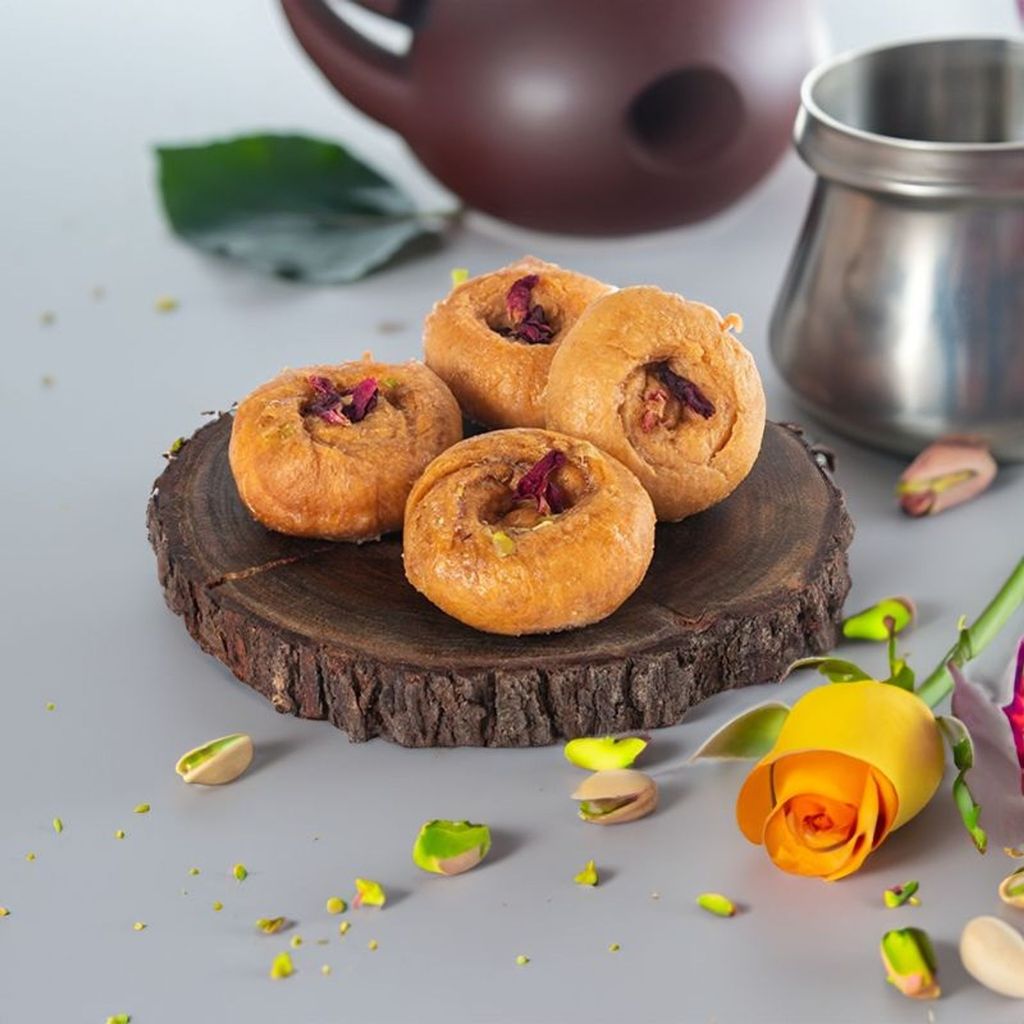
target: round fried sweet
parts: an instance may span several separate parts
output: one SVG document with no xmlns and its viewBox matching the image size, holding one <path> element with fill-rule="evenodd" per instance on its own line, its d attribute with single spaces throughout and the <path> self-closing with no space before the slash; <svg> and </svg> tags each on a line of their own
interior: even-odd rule
<svg viewBox="0 0 1024 1024">
<path fill-rule="evenodd" d="M 549 431 L 511 428 L 472 437 L 448 449 L 429 466 L 413 488 L 406 509 L 403 543 L 405 573 L 412 585 L 446 613 L 479 630 L 510 635 L 551 632 L 591 624 L 611 614 L 639 587 L 653 555 L 655 514 L 648 494 L 627 468 L 586 441 Z"/>
<path fill-rule="evenodd" d="M 470 279 L 454 288 L 446 298 L 437 302 L 425 321 L 424 346 L 426 363 L 448 384 L 466 415 L 481 424 L 493 427 L 544 427 L 545 418 L 543 397 L 550 363 L 561 340 L 590 302 L 609 291 L 611 287 L 595 279 L 528 257 L 505 268 Z"/>
<path fill-rule="evenodd" d="M 456 401 L 442 381 L 419 361 L 389 364 L 363 361 L 287 370 L 255 390 L 241 402 L 234 417 L 229 452 L 230 464 L 241 498 L 255 519 L 271 529 L 298 536 L 353 541 L 371 540 L 401 527 L 405 502 L 415 480 L 432 459 L 462 437 L 462 419 Z"/>
<path fill-rule="evenodd" d="M 546 398 L 548 427 L 585 438 L 622 461 L 637 476 L 650 495 L 660 520 L 675 521 L 707 508 L 726 498 L 748 474 L 759 453 L 765 422 L 765 400 L 761 381 L 752 357 L 730 331 L 742 325 L 737 316 L 723 318 L 711 307 L 647 286 L 625 288 L 593 302 L 567 335 L 552 362 Z"/>
</svg>

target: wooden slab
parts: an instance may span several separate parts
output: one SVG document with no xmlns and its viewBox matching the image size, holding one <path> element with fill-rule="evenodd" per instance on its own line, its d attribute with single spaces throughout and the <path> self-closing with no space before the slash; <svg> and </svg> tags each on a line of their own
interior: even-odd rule
<svg viewBox="0 0 1024 1024">
<path fill-rule="evenodd" d="M 477 632 L 448 617 L 406 584 L 402 569 L 400 536 L 362 545 L 299 540 L 271 532 L 254 523 L 240 502 L 226 458 L 232 418 L 225 414 L 198 431 L 156 481 L 148 509 L 148 528 L 167 602 L 199 644 L 285 713 L 330 721 L 357 741 L 382 736 L 408 746 L 540 746 L 562 738 L 652 728 L 677 723 L 691 705 L 722 689 L 778 679 L 792 659 L 831 648 L 849 583 L 846 550 L 854 532 L 841 495 L 798 428 L 769 423 L 759 459 L 747 480 L 725 503 L 682 523 L 658 526 L 655 557 L 644 584 L 612 617 L 585 629 L 542 637 L 507 638 Z"/>
</svg>

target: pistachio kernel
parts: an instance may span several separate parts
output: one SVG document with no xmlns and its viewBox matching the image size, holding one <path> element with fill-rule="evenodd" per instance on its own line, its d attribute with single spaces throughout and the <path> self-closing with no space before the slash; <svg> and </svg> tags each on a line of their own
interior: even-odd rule
<svg viewBox="0 0 1024 1024">
<path fill-rule="evenodd" d="M 245 734 L 238 733 L 224 736 L 206 743 L 187 752 L 176 763 L 175 770 L 187 784 L 220 785 L 232 782 L 243 774 L 251 764 L 254 750 L 251 738 Z"/>
<path fill-rule="evenodd" d="M 723 917 L 730 917 L 735 916 L 737 909 L 732 900 L 720 893 L 708 892 L 699 895 L 696 900 L 698 906 L 716 916 Z"/>
<path fill-rule="evenodd" d="M 597 771 L 589 777 L 572 793 L 572 798 L 579 801 L 579 817 L 586 822 L 604 825 L 623 823 L 639 819 L 651 813 L 656 808 L 658 793 L 657 786 L 653 779 L 644 773 L 630 769 Z"/>
<path fill-rule="evenodd" d="M 915 927 L 888 931 L 881 940 L 880 949 L 882 959 L 887 971 L 887 980 L 904 995 L 916 999 L 934 999 L 939 997 L 941 991 L 936 979 L 936 958 L 929 936 L 922 930 Z"/>
<path fill-rule="evenodd" d="M 294 972 L 294 968 L 290 954 L 287 952 L 282 952 L 276 956 L 272 962 L 269 974 L 271 979 L 282 979 L 291 976 Z"/>
<path fill-rule="evenodd" d="M 491 845 L 490 831 L 488 825 L 459 821 L 436 819 L 423 824 L 418 834 L 412 852 L 413 862 L 425 871 L 448 876 L 465 872 L 475 867 L 486 857 Z"/>
<path fill-rule="evenodd" d="M 1004 879 L 1000 884 L 998 892 L 1001 900 L 1009 906 L 1024 909 L 1024 868 L 1019 868 Z"/>
</svg>

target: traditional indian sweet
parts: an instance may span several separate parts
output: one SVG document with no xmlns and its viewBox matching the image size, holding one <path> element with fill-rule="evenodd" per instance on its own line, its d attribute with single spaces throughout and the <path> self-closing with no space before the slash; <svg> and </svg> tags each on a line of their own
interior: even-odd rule
<svg viewBox="0 0 1024 1024">
<path fill-rule="evenodd" d="M 649 497 L 630 470 L 586 441 L 549 431 L 511 428 L 463 440 L 436 458 L 413 487 L 406 509 L 403 555 L 406 575 L 412 585 L 445 612 L 476 629 L 512 635 L 549 632 L 587 625 L 610 615 L 638 588 L 653 555 L 655 514 Z"/>
<path fill-rule="evenodd" d="M 383 364 L 367 360 L 286 371 L 254 391 L 240 403 L 234 419 L 229 450 L 230 465 L 240 496 L 254 518 L 271 529 L 298 536 L 353 541 L 371 540 L 401 527 L 406 499 L 414 482 L 431 460 L 462 437 L 462 418 L 456 401 L 442 381 L 422 363 Z"/>
<path fill-rule="evenodd" d="M 765 396 L 753 359 L 731 332 L 742 324 L 734 314 L 724 318 L 710 307 L 650 286 L 627 287 L 596 300 L 584 311 L 563 340 L 551 363 L 546 397 L 547 427 L 587 439 L 632 469 L 650 495 L 660 520 L 675 521 L 707 508 L 727 497 L 748 474 L 759 452 L 765 421 Z"/>
<path fill-rule="evenodd" d="M 508 267 L 464 281 L 434 307 L 425 322 L 424 345 L 426 363 L 448 384 L 468 417 L 490 427 L 544 427 L 545 421 L 543 398 L 550 362 L 563 337 L 590 302 L 609 291 L 610 285 L 537 259 L 526 258 Z"/>
</svg>

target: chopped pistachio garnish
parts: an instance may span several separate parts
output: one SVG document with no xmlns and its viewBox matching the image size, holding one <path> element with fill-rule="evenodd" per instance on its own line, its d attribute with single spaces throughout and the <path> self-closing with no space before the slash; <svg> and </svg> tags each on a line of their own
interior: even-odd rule
<svg viewBox="0 0 1024 1024">
<path fill-rule="evenodd" d="M 564 756 L 571 764 L 593 771 L 629 768 L 648 745 L 648 739 L 641 737 L 627 737 L 619 739 L 608 736 L 597 738 L 580 738 L 569 741 L 564 747 Z"/>
<path fill-rule="evenodd" d="M 296 949 L 302 946 L 303 942 L 301 935 L 295 935 L 290 939 L 290 943 L 291 947 Z"/>
<path fill-rule="evenodd" d="M 145 814 L 150 812 L 151 808 L 148 803 L 142 803 L 137 805 L 133 808 L 133 812 L 137 814 Z"/>
<path fill-rule="evenodd" d="M 133 930 L 140 932 L 146 929 L 147 926 L 145 922 L 140 921 L 136 921 L 133 925 Z"/>
<path fill-rule="evenodd" d="M 470 870 L 481 862 L 490 850 L 491 837 L 488 825 L 459 821 L 437 819 L 424 824 L 418 833 L 412 853 L 414 863 L 424 870 L 443 875 L 454 875 Z"/>
<path fill-rule="evenodd" d="M 52 822 L 53 830 L 58 834 L 62 833 L 64 826 L 62 821 L 60 817 L 55 817 Z"/>
<path fill-rule="evenodd" d="M 325 907 L 328 914 L 335 915 L 345 912 L 347 909 L 347 905 L 345 901 L 339 897 L 335 896 L 331 896 L 326 901 Z"/>
<path fill-rule="evenodd" d="M 389 376 L 382 379 L 381 384 L 389 389 L 393 389 L 399 385 L 398 379 L 392 376 Z"/>
<path fill-rule="evenodd" d="M 218 912 L 222 910 L 224 905 L 221 901 L 218 900 L 213 902 L 212 906 L 213 910 Z"/>
<path fill-rule="evenodd" d="M 46 326 L 52 325 L 57 320 L 56 314 L 52 311 L 45 311 L 40 314 L 40 323 Z"/>
<path fill-rule="evenodd" d="M 909 881 L 900 885 L 895 885 L 886 889 L 883 894 L 883 900 L 886 907 L 892 909 L 898 908 L 908 903 L 912 905 L 919 905 L 919 901 L 915 896 L 920 884 L 916 881 Z"/>
<path fill-rule="evenodd" d="M 450 273 L 452 286 L 456 287 L 461 284 L 466 282 L 469 278 L 469 272 L 468 268 L 460 268 L 452 268 Z"/>
<path fill-rule="evenodd" d="M 6 907 L 0 905 L 0 917 L 5 917 L 10 915 L 10 910 Z"/>
<path fill-rule="evenodd" d="M 499 530 L 492 532 L 492 542 L 499 558 L 504 558 L 514 553 L 516 549 L 515 541 L 504 531 Z"/>
<path fill-rule="evenodd" d="M 29 851 L 31 852 L 26 853 L 25 857 L 26 861 L 32 862 L 36 860 L 36 853 Z"/>
<path fill-rule="evenodd" d="M 197 867 L 190 867 L 188 870 L 188 874 L 191 876 L 196 876 L 200 874 L 200 869 Z"/>
<path fill-rule="evenodd" d="M 515 961 L 517 965 L 522 966 L 527 964 L 530 962 L 530 958 L 525 955 L 521 954 L 516 957 Z"/>
<path fill-rule="evenodd" d="M 332 970 L 329 964 L 323 964 L 320 969 L 321 974 L 325 976 L 330 975 Z"/>
<path fill-rule="evenodd" d="M 130 1024 L 132 1015 L 123 1013 L 109 1016 L 106 1021 L 106 1024 Z"/>
<path fill-rule="evenodd" d="M 272 963 L 269 975 L 271 979 L 280 979 L 289 977 L 294 973 L 294 969 L 290 954 L 287 952 L 282 952 L 275 957 Z"/>
<path fill-rule="evenodd" d="M 329 940 L 324 938 L 315 940 L 317 945 L 324 946 L 329 944 Z"/>
<path fill-rule="evenodd" d="M 175 311 L 179 306 L 178 300 L 168 295 L 164 295 L 157 298 L 154 303 L 154 308 L 156 312 L 163 313 L 167 313 Z"/>
<path fill-rule="evenodd" d="M 574 876 L 574 881 L 577 885 L 594 887 L 598 885 L 599 879 L 594 860 L 590 859 L 586 864 L 583 870 Z"/>
<path fill-rule="evenodd" d="M 240 882 L 245 880 L 248 876 L 248 871 L 244 864 L 238 863 L 233 866 L 232 873 L 235 879 Z"/>
<path fill-rule="evenodd" d="M 274 934 L 281 930 L 285 923 L 285 918 L 282 916 L 271 918 L 261 918 L 257 920 L 256 927 L 265 934 Z"/>
<path fill-rule="evenodd" d="M 697 904 L 703 909 L 717 916 L 724 917 L 730 917 L 736 914 L 735 904 L 727 897 L 718 893 L 702 893 L 697 898 Z"/>
<path fill-rule="evenodd" d="M 343 920 L 339 925 L 339 934 L 343 936 L 348 932 L 351 926 L 350 922 L 347 920 Z"/>
<path fill-rule="evenodd" d="M 126 834 L 124 830 L 120 829 L 117 829 L 114 834 L 115 838 L 120 840 L 125 838 Z"/>
<path fill-rule="evenodd" d="M 189 751 L 178 760 L 174 769 L 185 782 L 206 785 L 221 785 L 233 781 L 243 774 L 252 762 L 254 750 L 251 738 L 246 734 L 237 733 L 215 739 Z M 169 452 L 173 455 L 177 450 L 173 444 Z"/>
<path fill-rule="evenodd" d="M 608 948 L 610 952 L 614 953 L 620 951 L 621 947 L 619 943 L 611 943 Z"/>
<path fill-rule="evenodd" d="M 357 908 L 367 906 L 383 907 L 386 901 L 386 894 L 383 888 L 378 882 L 369 879 L 355 878 L 356 894 L 352 901 L 353 906 Z"/>
<path fill-rule="evenodd" d="M 368 949 L 375 952 L 379 947 L 379 942 L 375 939 L 371 939 L 368 943 Z"/>
<path fill-rule="evenodd" d="M 45 708 L 48 711 L 52 711 L 56 710 L 56 703 L 51 701 L 46 703 Z"/>
</svg>

